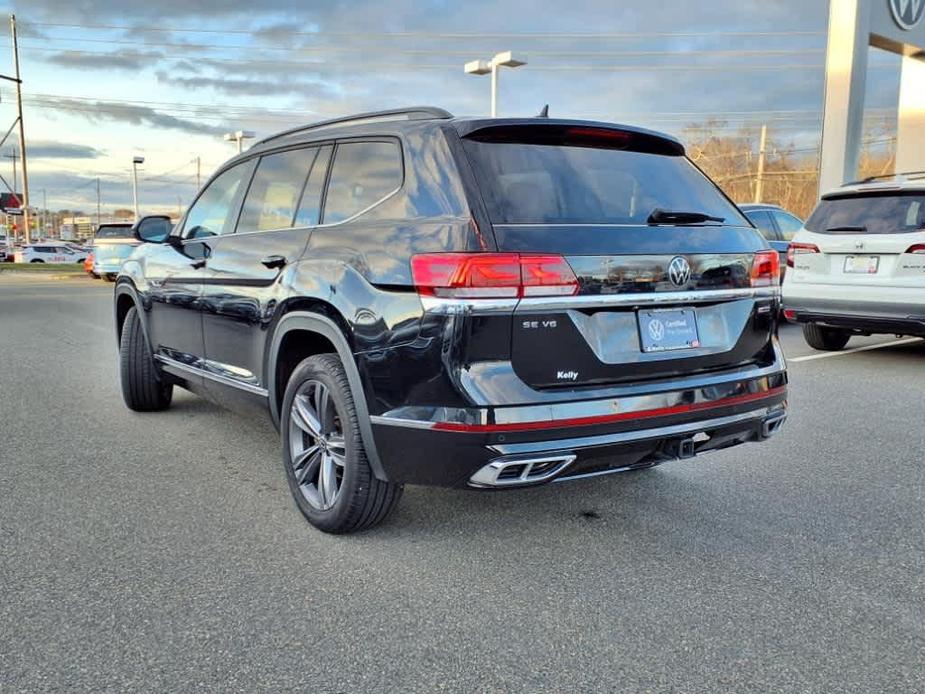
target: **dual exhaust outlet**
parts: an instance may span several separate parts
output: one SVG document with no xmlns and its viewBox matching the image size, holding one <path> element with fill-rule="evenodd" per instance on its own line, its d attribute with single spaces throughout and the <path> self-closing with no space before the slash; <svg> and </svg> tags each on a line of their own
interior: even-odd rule
<svg viewBox="0 0 925 694">
<path fill-rule="evenodd" d="M 531 456 L 504 457 L 492 461 L 480 469 L 469 478 L 469 486 L 477 488 L 497 488 L 533 485 L 548 481 L 560 474 L 578 458 L 576 453 L 568 451 Z M 713 437 L 704 430 L 688 436 L 668 439 L 664 441 L 660 451 L 661 462 L 670 460 L 691 458 L 697 454 L 697 446 L 709 441 Z M 759 440 L 768 439 L 779 431 L 786 419 L 786 412 L 778 411 L 768 415 L 760 421 L 757 433 L 752 435 Z M 616 472 L 633 468 L 633 466 L 610 470 Z"/>
</svg>

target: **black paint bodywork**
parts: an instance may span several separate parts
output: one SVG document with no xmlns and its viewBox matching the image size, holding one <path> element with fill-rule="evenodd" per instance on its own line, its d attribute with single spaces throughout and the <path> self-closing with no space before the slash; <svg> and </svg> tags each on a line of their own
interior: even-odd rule
<svg viewBox="0 0 925 694">
<path fill-rule="evenodd" d="M 459 138 L 502 121 L 436 119 L 366 123 L 297 132 L 263 142 L 223 166 L 215 176 L 236 163 L 291 148 L 383 137 L 398 139 L 405 162 L 402 187 L 360 216 L 338 224 L 143 244 L 124 265 L 116 286 L 117 330 L 129 306 L 138 306 L 144 331 L 164 377 L 226 405 L 264 410 L 277 425 L 286 375 L 279 353 L 288 335 L 304 344 L 333 346 L 344 362 L 363 416 L 364 441 L 376 474 L 384 479 L 459 486 L 507 444 L 532 442 L 555 449 L 558 441 L 693 421 L 700 415 L 667 416 L 642 423 L 626 422 L 509 434 L 458 433 L 427 429 L 434 412 L 455 412 L 461 417 L 517 417 L 519 409 L 541 406 L 578 408 L 611 399 L 671 393 L 672 403 L 715 398 L 728 384 L 770 393 L 760 404 L 767 413 L 784 407 L 786 376 L 776 337 L 776 296 L 702 302 L 703 317 L 725 335 L 688 354 L 651 355 L 604 338 L 635 326 L 634 306 L 607 306 L 607 296 L 679 291 L 667 283 L 667 265 L 677 254 L 688 258 L 693 269 L 687 291 L 748 288 L 752 255 L 768 246 L 753 228 L 745 226 L 569 228 L 492 225 Z M 524 304 L 495 312 L 427 310 L 413 287 L 409 260 L 418 253 L 495 250 L 562 253 L 580 278 L 580 296 L 602 299 L 595 307 L 543 309 Z M 592 459 L 646 461 L 658 456 L 666 441 L 648 441 L 630 447 L 594 445 Z M 751 421 L 728 440 L 736 443 L 762 437 Z M 557 324 L 543 336 L 524 332 L 527 319 Z M 562 127 L 573 121 L 517 120 L 518 125 Z M 558 382 L 553 375 L 565 368 L 582 374 L 575 382 Z M 710 417 L 742 413 L 750 408 L 738 405 L 709 412 Z M 284 258 L 280 267 L 266 267 L 261 261 L 270 255 Z M 681 145 L 665 137 L 664 147 L 675 152 Z"/>
</svg>

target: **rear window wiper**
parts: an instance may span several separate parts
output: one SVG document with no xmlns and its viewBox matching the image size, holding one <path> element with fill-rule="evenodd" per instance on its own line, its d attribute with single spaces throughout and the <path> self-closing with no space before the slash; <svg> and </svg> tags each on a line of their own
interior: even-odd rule
<svg viewBox="0 0 925 694">
<path fill-rule="evenodd" d="M 868 230 L 867 226 L 855 225 L 844 225 L 840 226 L 835 226 L 826 228 L 826 232 L 867 232 Z"/>
<path fill-rule="evenodd" d="M 718 217 L 698 212 L 664 210 L 657 208 L 648 216 L 647 224 L 677 224 L 681 225 L 688 224 L 698 224 L 706 222 L 714 222 L 721 223 L 726 220 L 722 217 Z"/>
</svg>

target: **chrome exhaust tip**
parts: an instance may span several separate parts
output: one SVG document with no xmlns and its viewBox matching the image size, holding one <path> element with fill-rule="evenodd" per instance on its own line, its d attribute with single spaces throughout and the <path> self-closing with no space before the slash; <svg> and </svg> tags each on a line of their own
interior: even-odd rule
<svg viewBox="0 0 925 694">
<path fill-rule="evenodd" d="M 489 488 L 521 486 L 539 483 L 549 480 L 570 465 L 578 457 L 572 453 L 558 453 L 541 456 L 513 458 L 502 458 L 492 461 L 480 469 L 469 478 L 469 486 L 480 488 Z"/>
<path fill-rule="evenodd" d="M 764 439 L 770 438 L 780 430 L 787 417 L 786 412 L 779 412 L 769 416 L 763 420 L 761 434 Z"/>
</svg>

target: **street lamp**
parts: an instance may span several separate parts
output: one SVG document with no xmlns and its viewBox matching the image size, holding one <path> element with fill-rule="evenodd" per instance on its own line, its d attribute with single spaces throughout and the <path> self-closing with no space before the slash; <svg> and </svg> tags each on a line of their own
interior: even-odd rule
<svg viewBox="0 0 925 694">
<path fill-rule="evenodd" d="M 507 51 L 496 54 L 490 61 L 480 60 L 476 60 L 468 62 L 464 65 L 464 70 L 466 74 L 482 75 L 487 74 L 491 74 L 491 116 L 496 118 L 497 114 L 498 86 L 498 68 L 502 66 L 515 68 L 526 64 L 526 61 L 514 57 L 511 51 Z"/>
<path fill-rule="evenodd" d="M 139 217 L 138 196 L 138 187 L 137 166 L 144 163 L 145 158 L 141 156 L 133 156 L 133 192 L 134 214 L 136 223 Z"/>
<path fill-rule="evenodd" d="M 238 154 L 242 153 L 243 149 L 243 139 L 250 139 L 255 137 L 255 133 L 253 131 L 245 130 L 239 130 L 234 132 L 224 134 L 223 139 L 226 141 L 232 141 L 237 143 Z"/>
</svg>

